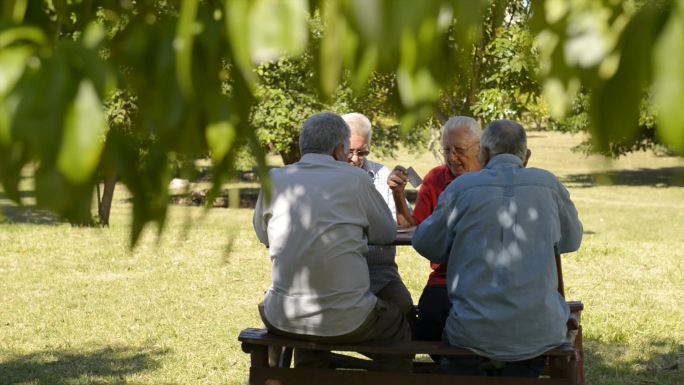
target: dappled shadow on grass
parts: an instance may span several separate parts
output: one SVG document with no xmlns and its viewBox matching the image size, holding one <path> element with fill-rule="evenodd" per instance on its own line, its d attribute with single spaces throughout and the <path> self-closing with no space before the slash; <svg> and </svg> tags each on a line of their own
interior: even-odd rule
<svg viewBox="0 0 684 385">
<path fill-rule="evenodd" d="M 28 190 L 24 190 L 19 192 L 19 197 L 23 199 L 26 198 L 35 198 L 35 194 L 34 191 Z M 6 199 L 8 200 L 10 199 L 4 191 L 0 191 L 0 200 Z"/>
<path fill-rule="evenodd" d="M 37 209 L 34 205 L 14 206 L 0 204 L 0 211 L 2 214 L 2 222 L 9 223 L 21 223 L 40 224 L 51 225 L 61 223 L 58 217 L 54 214 L 46 210 Z"/>
<path fill-rule="evenodd" d="M 672 340 L 656 340 L 650 341 L 647 347 L 643 347 L 637 352 L 635 347 L 631 347 L 617 343 L 608 343 L 584 338 L 584 346 L 585 374 L 588 384 L 640 384 L 679 385 L 684 383 L 684 346 L 681 342 Z"/>
<path fill-rule="evenodd" d="M 667 167 L 655 169 L 644 168 L 636 170 L 627 170 L 600 172 L 585 174 L 577 174 L 571 175 L 561 178 L 562 182 L 572 187 L 593 187 L 599 185 L 643 186 L 666 187 L 684 187 L 684 167 Z"/>
<path fill-rule="evenodd" d="M 0 191 L 0 223 L 20 223 L 43 224 L 56 224 L 61 222 L 58 217 L 52 213 L 46 210 L 38 209 L 34 204 L 25 204 L 20 206 L 11 201 L 4 191 Z M 21 191 L 19 196 L 23 199 L 31 199 L 35 197 L 34 191 Z"/>
<path fill-rule="evenodd" d="M 64 385 L 78 383 L 98 384 L 127 383 L 126 376 L 158 368 L 158 359 L 168 351 L 144 349 L 133 349 L 125 347 L 106 347 L 88 352 L 84 352 L 69 350 L 49 350 L 23 355 L 14 356 L 0 363 L 0 384 L 30 383 L 41 385 Z"/>
<path fill-rule="evenodd" d="M 209 206 L 216 208 L 226 208 L 230 207 L 245 208 L 254 208 L 259 194 L 259 188 L 238 188 L 238 196 L 231 196 L 230 190 L 222 190 Z M 187 193 L 173 194 L 170 199 L 172 204 L 191 206 L 203 206 L 207 205 L 207 203 L 209 189 L 202 189 L 200 190 L 192 190 Z M 230 199 L 236 199 L 233 201 Z"/>
</svg>

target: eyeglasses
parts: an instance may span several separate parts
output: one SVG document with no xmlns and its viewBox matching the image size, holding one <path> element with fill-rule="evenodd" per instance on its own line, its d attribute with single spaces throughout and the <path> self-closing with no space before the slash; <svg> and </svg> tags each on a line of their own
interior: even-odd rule
<svg viewBox="0 0 684 385">
<path fill-rule="evenodd" d="M 351 159 L 354 155 L 355 153 L 358 158 L 363 158 L 369 155 L 370 151 L 368 150 L 356 150 L 350 149 L 350 150 L 348 154 L 348 158 Z"/>
<path fill-rule="evenodd" d="M 465 156 L 468 150 L 474 146 L 479 144 L 479 142 L 475 142 L 465 148 L 457 147 L 458 146 L 446 147 L 442 148 L 444 156 L 454 155 L 459 156 Z"/>
</svg>

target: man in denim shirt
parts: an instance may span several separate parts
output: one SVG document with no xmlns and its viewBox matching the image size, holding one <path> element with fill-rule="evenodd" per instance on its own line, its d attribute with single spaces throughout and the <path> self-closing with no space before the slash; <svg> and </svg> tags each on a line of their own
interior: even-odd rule
<svg viewBox="0 0 684 385">
<path fill-rule="evenodd" d="M 554 250 L 564 253 L 576 251 L 581 244 L 582 226 L 568 192 L 554 175 L 544 170 L 525 167 L 530 156 L 524 128 L 514 121 L 500 120 L 491 123 L 484 131 L 480 146 L 480 160 L 484 168 L 478 173 L 465 174 L 450 184 L 440 197 L 438 207 L 417 229 L 413 239 L 413 246 L 419 253 L 435 263 L 448 263 L 447 286 L 452 307 L 442 337 L 450 344 L 470 349 L 480 357 L 443 359 L 447 372 L 476 375 L 485 373 L 485 368 L 496 368 L 503 376 L 518 376 L 537 377 L 544 365 L 544 359 L 540 355 L 565 341 L 569 308 L 557 290 L 557 276 Z"/>
</svg>

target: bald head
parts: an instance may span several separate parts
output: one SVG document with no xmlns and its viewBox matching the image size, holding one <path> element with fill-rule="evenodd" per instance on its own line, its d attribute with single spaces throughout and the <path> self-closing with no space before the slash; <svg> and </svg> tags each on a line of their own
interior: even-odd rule
<svg viewBox="0 0 684 385">
<path fill-rule="evenodd" d="M 495 120 L 486 127 L 481 138 L 481 148 L 488 151 L 490 157 L 501 154 L 511 154 L 517 156 L 525 163 L 528 156 L 526 134 L 524 129 L 519 123 L 509 120 Z"/>
</svg>

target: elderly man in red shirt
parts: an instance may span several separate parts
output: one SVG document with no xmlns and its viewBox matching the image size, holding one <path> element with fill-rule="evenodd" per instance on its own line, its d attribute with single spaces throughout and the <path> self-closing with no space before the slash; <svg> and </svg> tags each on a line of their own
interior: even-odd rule
<svg viewBox="0 0 684 385">
<path fill-rule="evenodd" d="M 415 207 L 411 215 L 405 204 L 401 204 L 403 197 L 403 193 L 408 177 L 403 167 L 399 166 L 395 167 L 389 177 L 388 181 L 390 188 L 402 194 L 395 194 L 397 206 L 397 216 L 408 218 L 414 224 L 419 224 L 432 214 L 437 205 L 439 196 L 453 180 L 467 172 L 479 171 L 481 166 L 477 158 L 482 131 L 478 122 L 471 117 L 457 116 L 451 118 L 443 125 L 441 141 L 445 164 L 434 168 L 427 173 L 419 190 Z M 446 286 L 446 264 L 431 263 L 432 271 L 418 303 L 418 318 L 415 330 L 415 339 L 420 340 L 441 340 L 443 329 L 451 307 Z"/>
</svg>

